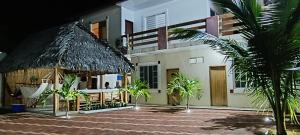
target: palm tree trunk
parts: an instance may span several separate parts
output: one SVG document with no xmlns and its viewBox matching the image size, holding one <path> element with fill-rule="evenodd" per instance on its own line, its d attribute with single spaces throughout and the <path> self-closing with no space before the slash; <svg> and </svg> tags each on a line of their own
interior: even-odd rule
<svg viewBox="0 0 300 135">
<path fill-rule="evenodd" d="M 69 100 L 67 98 L 66 103 L 66 118 L 69 119 Z"/>
<path fill-rule="evenodd" d="M 274 113 L 276 124 L 277 135 L 287 135 L 285 123 L 285 117 L 283 109 L 282 110 L 281 96 L 282 92 L 281 94 L 280 81 L 280 77 L 278 72 L 274 71 L 272 71 L 272 79 L 275 97 L 275 108 Z"/>
<path fill-rule="evenodd" d="M 187 100 L 186 109 L 189 110 L 189 95 L 187 95 Z"/>
<path fill-rule="evenodd" d="M 137 102 L 138 98 L 135 98 L 135 108 L 137 108 Z"/>
</svg>

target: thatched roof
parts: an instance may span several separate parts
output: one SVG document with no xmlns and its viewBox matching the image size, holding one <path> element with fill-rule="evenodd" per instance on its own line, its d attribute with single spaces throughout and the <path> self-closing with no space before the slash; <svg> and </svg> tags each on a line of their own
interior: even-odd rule
<svg viewBox="0 0 300 135">
<path fill-rule="evenodd" d="M 0 67 L 0 72 L 6 72 L 16 70 L 31 68 L 52 68 L 56 67 L 69 70 L 92 71 L 103 73 L 111 73 L 130 72 L 133 68 L 133 66 L 128 59 L 124 56 L 118 51 L 111 47 L 105 42 L 97 40 L 93 35 L 78 22 L 67 24 L 61 26 L 48 29 L 32 35 L 27 38 L 11 53 L 1 62 Z"/>
</svg>

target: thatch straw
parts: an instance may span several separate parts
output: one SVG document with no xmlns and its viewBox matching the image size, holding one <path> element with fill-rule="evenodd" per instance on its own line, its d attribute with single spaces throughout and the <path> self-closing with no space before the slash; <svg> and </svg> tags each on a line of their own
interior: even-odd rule
<svg viewBox="0 0 300 135">
<path fill-rule="evenodd" d="M 129 61 L 129 60 L 118 51 L 111 47 L 105 42 L 97 40 L 93 35 L 78 22 L 67 24 L 61 26 L 48 29 L 30 36 L 23 41 L 19 46 L 2 61 L 0 67 L 0 72 L 5 72 L 23 69 L 34 68 L 53 68 L 55 67 L 69 70 L 82 71 L 91 71 L 103 73 L 112 73 L 129 72 L 133 69 L 133 65 Z"/>
</svg>

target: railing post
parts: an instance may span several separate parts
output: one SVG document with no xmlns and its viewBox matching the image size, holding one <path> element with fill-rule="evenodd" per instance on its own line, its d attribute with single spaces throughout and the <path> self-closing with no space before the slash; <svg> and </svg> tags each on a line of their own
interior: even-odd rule
<svg viewBox="0 0 300 135">
<path fill-rule="evenodd" d="M 167 27 L 166 26 L 164 27 L 160 27 L 158 30 L 158 38 L 157 36 L 158 40 L 158 48 L 159 50 L 166 49 L 167 49 L 167 45 L 168 39 L 167 40 L 168 35 L 167 31 Z"/>
<path fill-rule="evenodd" d="M 219 16 L 213 16 L 206 19 L 206 32 L 213 35 L 217 37 L 219 37 Z"/>
</svg>

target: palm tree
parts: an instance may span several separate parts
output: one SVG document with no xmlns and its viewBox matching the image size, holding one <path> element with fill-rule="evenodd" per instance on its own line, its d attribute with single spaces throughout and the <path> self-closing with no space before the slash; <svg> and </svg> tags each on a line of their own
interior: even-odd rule
<svg viewBox="0 0 300 135">
<path fill-rule="evenodd" d="M 135 96 L 135 107 L 137 110 L 137 104 L 138 100 L 142 95 L 145 99 L 146 102 L 150 97 L 149 86 L 144 82 L 140 80 L 137 80 L 132 83 L 132 84 L 127 87 L 129 88 L 125 88 L 121 89 L 121 91 L 125 91 L 130 93 L 134 98 Z"/>
<path fill-rule="evenodd" d="M 176 30 L 173 34 L 179 38 L 195 39 L 211 45 L 215 49 L 218 47 L 222 52 L 226 54 L 234 60 L 233 68 L 238 70 L 247 75 L 248 87 L 255 93 L 261 93 L 268 101 L 273 111 L 275 119 L 277 132 L 278 135 L 286 135 L 285 116 L 286 110 L 293 111 L 297 105 L 292 103 L 299 98 L 296 94 L 292 94 L 295 88 L 286 86 L 291 83 L 289 72 L 286 70 L 294 66 L 295 60 L 299 62 L 300 48 L 300 4 L 299 0 L 282 0 L 267 7 L 262 6 L 255 0 L 212 0 L 215 5 L 227 12 L 232 13 L 239 22 L 240 31 L 243 38 L 247 40 L 247 44 L 243 44 L 243 45 L 232 40 L 220 39 L 206 33 L 190 30 Z"/>
<path fill-rule="evenodd" d="M 191 80 L 186 77 L 186 76 L 181 73 L 177 73 L 174 77 L 168 84 L 168 94 L 170 95 L 175 92 L 179 92 L 179 95 L 182 97 L 186 97 L 186 110 L 189 111 L 189 105 L 190 97 L 194 96 L 196 94 L 198 98 L 200 98 L 202 93 L 201 93 L 202 91 L 200 83 L 198 80 Z"/>
<path fill-rule="evenodd" d="M 88 94 L 85 93 L 77 90 L 71 89 L 71 86 L 75 83 L 76 77 L 77 79 L 76 75 L 71 74 L 64 77 L 64 80 L 62 88 L 53 90 L 48 90 L 41 94 L 41 95 L 38 100 L 38 101 L 42 102 L 47 99 L 50 95 L 57 94 L 66 101 L 65 106 L 66 114 L 66 118 L 69 119 L 69 101 L 71 100 L 75 100 L 79 97 L 82 96 L 86 99 L 85 100 L 89 102 Z"/>
</svg>

